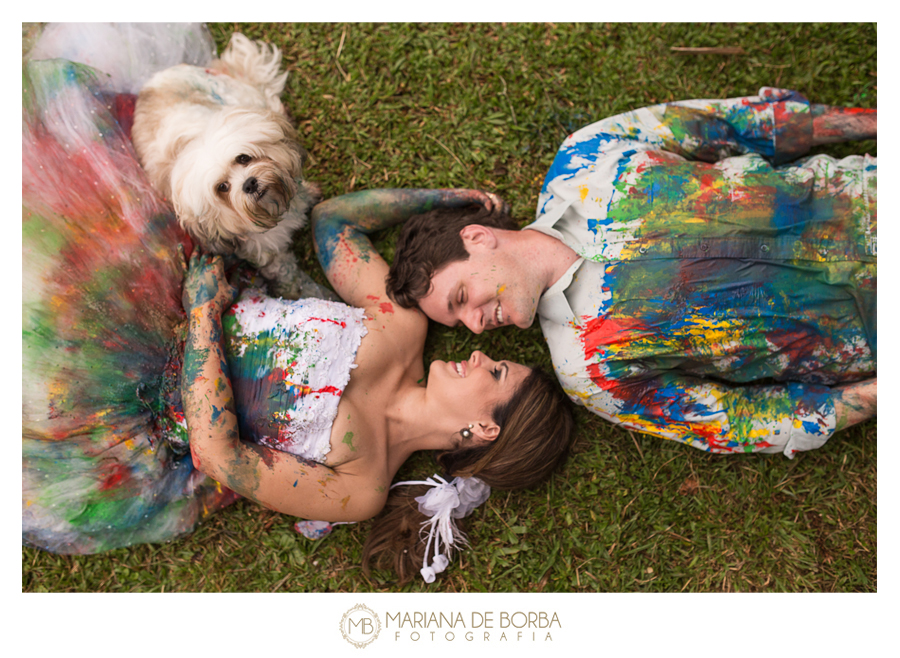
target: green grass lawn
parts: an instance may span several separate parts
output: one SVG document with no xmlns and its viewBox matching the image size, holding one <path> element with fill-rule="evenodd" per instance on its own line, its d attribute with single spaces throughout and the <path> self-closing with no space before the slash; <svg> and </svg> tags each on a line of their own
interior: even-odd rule
<svg viewBox="0 0 900 658">
<path fill-rule="evenodd" d="M 590 121 L 658 102 L 755 94 L 762 85 L 793 88 L 817 103 L 877 107 L 876 27 L 862 24 L 559 24 L 360 25 L 318 24 L 211 24 L 220 52 L 234 30 L 279 45 L 290 77 L 284 99 L 311 157 L 307 173 L 330 196 L 373 187 L 477 187 L 501 194 L 524 224 L 532 221 L 541 182 L 563 137 Z M 781 455 L 715 456 L 679 444 L 622 431 L 579 408 L 577 449 L 566 467 L 541 490 L 494 496 L 469 519 L 472 547 L 432 586 L 415 580 L 402 591 L 645 591 L 659 592 L 758 591 L 787 592 L 876 591 L 877 424 L 873 421 L 835 436 L 823 449 L 788 459 Z M 398 589 L 387 572 L 365 577 L 358 566 L 369 523 L 341 527 L 325 540 L 312 542 L 293 532 L 293 519 L 242 501 L 205 522 L 193 535 L 165 545 L 144 545 L 93 556 L 61 556 L 23 548 L 23 591 L 386 591 Z M 551 366 L 538 325 L 528 330 L 505 329 L 478 336 L 433 325 L 426 348 L 426 359 L 461 359 L 477 348 L 495 357 Z M 296 251 L 307 272 L 323 283 L 307 229 L 297 235 Z M 417 479 L 435 472 L 430 456 L 423 455 L 406 464 L 397 479 Z M 738 47 L 744 54 L 683 54 L 671 47 Z M 821 150 L 838 156 L 877 151 L 873 141 Z M 390 260 L 397 228 L 378 235 L 377 245 Z"/>
</svg>

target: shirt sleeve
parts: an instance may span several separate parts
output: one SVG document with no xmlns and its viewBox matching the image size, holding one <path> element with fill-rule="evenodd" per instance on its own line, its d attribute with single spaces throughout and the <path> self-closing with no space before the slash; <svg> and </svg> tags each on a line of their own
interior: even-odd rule
<svg viewBox="0 0 900 658">
<path fill-rule="evenodd" d="M 829 387 L 794 383 L 763 385 L 731 385 L 667 372 L 648 379 L 615 380 L 590 371 L 590 382 L 574 399 L 601 416 L 630 429 L 691 445 L 702 450 L 719 453 L 782 452 L 791 459 L 796 452 L 818 448 L 824 444 L 834 432 L 836 419 L 833 396 Z"/>
<path fill-rule="evenodd" d="M 804 155 L 812 145 L 813 127 L 809 101 L 798 92 L 763 86 L 758 95 L 721 100 L 690 100 L 656 105 L 628 112 L 596 122 L 569 136 L 560 151 L 588 142 L 615 140 L 654 146 L 690 159 L 714 162 L 727 157 L 756 152 L 778 165 Z"/>
</svg>

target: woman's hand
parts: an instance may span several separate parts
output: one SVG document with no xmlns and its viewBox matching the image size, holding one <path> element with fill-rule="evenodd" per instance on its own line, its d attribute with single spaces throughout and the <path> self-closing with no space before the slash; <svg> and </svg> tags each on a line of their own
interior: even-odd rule
<svg viewBox="0 0 900 658">
<path fill-rule="evenodd" d="M 234 302 L 237 294 L 237 289 L 230 285 L 225 274 L 222 258 L 218 255 L 202 254 L 195 248 L 190 259 L 189 264 L 185 264 L 185 278 L 182 299 L 183 308 L 189 315 L 193 309 L 211 302 L 214 309 L 220 314 Z"/>
<path fill-rule="evenodd" d="M 454 189 L 447 191 L 453 196 L 458 198 L 454 200 L 462 201 L 459 205 L 465 205 L 470 204 L 482 206 L 487 212 L 491 212 L 503 214 L 509 214 L 509 205 L 505 202 L 496 194 L 474 189 Z"/>
</svg>

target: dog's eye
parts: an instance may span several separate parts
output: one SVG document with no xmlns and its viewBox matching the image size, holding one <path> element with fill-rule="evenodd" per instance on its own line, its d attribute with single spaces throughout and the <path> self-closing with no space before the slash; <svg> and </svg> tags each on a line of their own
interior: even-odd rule
<svg viewBox="0 0 900 658">
<path fill-rule="evenodd" d="M 217 187 L 217 192 L 222 193 L 227 193 L 230 189 L 230 184 L 227 182 L 221 182 Z"/>
<path fill-rule="evenodd" d="M 248 155 L 245 154 L 241 154 L 236 157 L 235 162 L 240 165 L 245 165 L 250 162 L 252 158 Z"/>
</svg>

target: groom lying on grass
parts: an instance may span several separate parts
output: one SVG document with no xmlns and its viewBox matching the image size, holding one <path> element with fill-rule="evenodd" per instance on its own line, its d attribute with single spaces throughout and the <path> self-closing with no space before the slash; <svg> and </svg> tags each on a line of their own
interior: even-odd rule
<svg viewBox="0 0 900 658">
<path fill-rule="evenodd" d="M 401 233 L 388 280 L 388 293 L 401 307 L 418 307 L 431 318 L 450 327 L 462 323 L 476 333 L 508 325 L 529 327 L 537 313 L 559 378 L 571 398 L 604 418 L 628 428 L 715 452 L 796 452 L 821 447 L 835 431 L 876 415 L 877 331 L 876 324 L 876 160 L 866 155 L 837 160 L 823 154 L 797 160 L 814 145 L 876 137 L 877 111 L 811 104 L 797 92 L 763 87 L 759 96 L 722 100 L 695 100 L 652 106 L 599 121 L 566 138 L 544 180 L 535 222 L 521 230 L 505 213 L 439 208 L 409 220 Z"/>
</svg>

